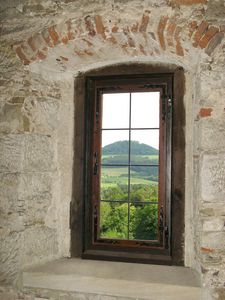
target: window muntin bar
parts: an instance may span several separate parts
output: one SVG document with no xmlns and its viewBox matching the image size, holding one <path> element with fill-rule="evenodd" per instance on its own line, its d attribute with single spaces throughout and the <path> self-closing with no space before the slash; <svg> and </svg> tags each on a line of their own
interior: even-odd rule
<svg viewBox="0 0 225 300">
<path fill-rule="evenodd" d="M 101 131 L 101 159 L 100 166 L 101 170 L 100 189 L 101 198 L 100 211 L 100 227 L 102 231 L 99 238 L 122 238 L 125 232 L 116 232 L 111 228 L 107 228 L 102 222 L 106 210 L 112 210 L 108 217 L 113 223 L 115 218 L 112 214 L 115 210 L 114 206 L 117 202 L 117 213 L 120 209 L 119 205 L 127 204 L 127 238 L 132 240 L 142 236 L 141 234 L 135 236 L 131 229 L 136 226 L 132 222 L 138 218 L 134 216 L 134 210 L 138 207 L 137 211 L 138 215 L 145 214 L 147 209 L 140 209 L 139 205 L 158 205 L 158 191 L 159 143 L 159 92 L 153 92 L 154 100 L 157 104 L 156 115 L 155 119 L 152 117 L 150 122 L 145 112 L 145 120 L 140 116 L 140 112 L 151 109 L 150 115 L 153 116 L 151 104 L 139 110 L 139 118 L 136 107 L 138 100 L 146 104 L 152 92 L 144 93 L 123 93 L 103 94 L 102 99 L 102 112 L 103 118 Z M 125 126 L 125 122 L 127 122 L 127 112 L 124 112 L 124 123 L 119 122 L 121 127 L 117 126 L 115 120 L 120 119 L 119 114 L 116 115 L 115 104 L 118 110 L 125 107 L 129 112 L 129 124 Z M 147 151 L 142 153 L 142 155 L 137 154 L 135 147 L 146 143 L 150 146 L 146 148 L 152 148 L 150 153 Z M 145 190 L 144 202 L 140 194 L 139 201 L 136 201 L 135 195 L 139 194 L 138 185 L 143 185 Z M 154 218 L 154 224 L 158 222 L 158 213 L 154 211 L 155 215 Z M 122 106 L 118 106 L 118 102 L 121 95 L 123 96 L 121 99 Z M 105 120 L 107 115 L 112 117 L 109 120 Z M 109 115 L 110 105 L 112 106 L 111 114 Z M 151 147 L 149 143 L 153 144 L 157 148 Z M 150 194 L 154 189 L 154 197 Z M 155 233 L 149 237 L 157 237 Z M 148 220 L 149 225 L 153 220 Z M 134 109 L 133 106 L 133 97 L 134 99 Z M 127 101 L 129 94 L 129 103 Z M 108 191 L 105 189 L 108 185 Z M 121 207 L 123 212 L 124 206 Z M 144 239 L 146 240 L 146 234 Z"/>
</svg>

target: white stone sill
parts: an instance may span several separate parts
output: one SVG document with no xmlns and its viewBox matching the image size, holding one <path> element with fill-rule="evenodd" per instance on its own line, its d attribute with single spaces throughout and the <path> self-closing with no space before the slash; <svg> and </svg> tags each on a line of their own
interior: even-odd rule
<svg viewBox="0 0 225 300">
<path fill-rule="evenodd" d="M 80 293 L 85 295 L 92 294 L 103 296 L 113 296 L 119 299 L 125 298 L 136 299 L 167 300 L 200 300 L 200 286 L 197 273 L 189 268 L 170 266 L 164 266 L 128 263 L 99 261 L 75 259 L 61 259 L 56 261 L 50 262 L 43 265 L 25 270 L 23 274 L 23 280 L 24 288 L 44 289 Z"/>
</svg>

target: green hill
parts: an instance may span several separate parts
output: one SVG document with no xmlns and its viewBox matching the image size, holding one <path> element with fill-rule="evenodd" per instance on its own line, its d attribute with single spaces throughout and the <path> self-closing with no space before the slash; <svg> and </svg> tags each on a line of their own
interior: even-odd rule
<svg viewBox="0 0 225 300">
<path fill-rule="evenodd" d="M 128 153 L 129 145 L 129 141 L 127 140 L 123 140 L 125 141 L 120 141 L 107 145 L 104 148 L 103 146 L 102 153 L 104 155 L 121 155 L 126 154 Z M 139 143 L 138 141 L 131 141 L 131 151 L 132 155 L 158 155 L 158 150 L 148 145 L 143 143 Z"/>
</svg>

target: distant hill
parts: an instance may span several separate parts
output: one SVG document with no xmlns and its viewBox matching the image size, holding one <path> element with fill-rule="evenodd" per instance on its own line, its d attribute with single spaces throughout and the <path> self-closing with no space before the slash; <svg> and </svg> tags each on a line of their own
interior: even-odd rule
<svg viewBox="0 0 225 300">
<path fill-rule="evenodd" d="M 129 141 L 127 140 L 123 140 L 125 141 L 120 141 L 107 145 L 102 149 L 103 155 L 118 155 L 127 154 L 129 147 Z M 139 143 L 138 141 L 131 141 L 131 147 L 132 155 L 158 155 L 158 150 L 148 145 L 143 143 Z"/>
</svg>

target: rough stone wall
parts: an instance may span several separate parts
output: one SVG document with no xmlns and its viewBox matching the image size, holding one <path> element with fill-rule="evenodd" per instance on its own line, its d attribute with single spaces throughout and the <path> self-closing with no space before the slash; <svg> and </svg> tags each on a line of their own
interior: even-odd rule
<svg viewBox="0 0 225 300">
<path fill-rule="evenodd" d="M 186 112 L 186 166 L 185 264 L 198 269 L 203 279 L 203 299 L 224 299 L 225 265 L 225 215 L 224 202 L 225 180 L 224 152 L 225 116 L 224 108 L 225 80 L 224 68 L 225 64 L 225 5 L 223 0 L 147 0 L 143 1 L 101 0 L 78 1 L 0 0 L 0 32 L 1 36 L 0 53 L 0 230 L 0 279 L 3 284 L 20 285 L 22 267 L 69 254 L 69 204 L 71 200 L 72 188 L 73 142 L 76 148 L 76 137 L 73 141 L 74 123 L 73 118 L 76 107 L 76 90 L 74 98 L 74 78 L 81 72 L 110 64 L 140 62 L 148 64 L 174 64 L 185 69 L 186 91 L 184 99 Z"/>
</svg>

